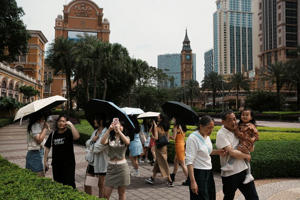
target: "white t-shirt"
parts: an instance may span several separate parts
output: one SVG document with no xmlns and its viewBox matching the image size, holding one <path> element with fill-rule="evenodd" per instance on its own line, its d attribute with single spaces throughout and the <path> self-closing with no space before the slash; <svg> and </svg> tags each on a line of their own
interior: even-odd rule
<svg viewBox="0 0 300 200">
<path fill-rule="evenodd" d="M 202 137 L 205 144 L 195 135 L 193 134 L 201 134 L 197 131 L 196 131 L 189 135 L 189 136 L 186 142 L 186 152 L 185 150 L 186 159 L 185 157 L 186 165 L 190 165 L 192 164 L 194 168 L 199 169 L 203 169 L 208 170 L 212 169 L 211 157 L 210 154 L 212 150 L 212 144 L 210 138 L 210 137 L 203 138 L 202 136 L 199 137 Z"/>
<path fill-rule="evenodd" d="M 31 130 L 27 136 L 27 149 L 30 150 L 40 150 L 41 146 L 41 145 L 36 142 L 34 138 L 36 135 L 41 133 L 42 131 L 42 125 L 39 123 L 37 122 L 32 125 Z"/>
<path fill-rule="evenodd" d="M 223 149 L 223 148 L 228 146 L 231 145 L 233 149 L 236 149 L 239 143 L 239 140 L 231 131 L 227 130 L 223 125 L 222 127 L 217 133 L 216 141 L 216 145 L 218 149 Z M 235 159 L 233 163 L 231 164 L 233 167 L 233 171 L 226 171 L 226 172 L 221 170 L 221 176 L 225 177 L 233 175 L 238 173 L 248 168 L 244 160 L 242 159 Z M 220 156 L 220 161 L 221 167 L 225 166 L 227 163 L 230 157 L 229 153 L 227 156 Z"/>
</svg>

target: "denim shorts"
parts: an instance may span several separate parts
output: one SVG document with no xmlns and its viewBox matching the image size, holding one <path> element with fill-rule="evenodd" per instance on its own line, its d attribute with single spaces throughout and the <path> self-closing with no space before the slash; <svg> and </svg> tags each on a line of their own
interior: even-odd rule
<svg viewBox="0 0 300 200">
<path fill-rule="evenodd" d="M 42 172 L 43 170 L 43 158 L 44 150 L 42 149 L 40 150 L 30 150 L 27 152 L 26 161 L 26 169 L 29 169 L 34 172 Z"/>
</svg>

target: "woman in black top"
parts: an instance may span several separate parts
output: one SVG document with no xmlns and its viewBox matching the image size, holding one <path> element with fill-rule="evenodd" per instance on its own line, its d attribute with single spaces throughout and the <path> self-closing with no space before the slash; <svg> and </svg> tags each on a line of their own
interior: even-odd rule
<svg viewBox="0 0 300 200">
<path fill-rule="evenodd" d="M 52 152 L 52 165 L 53 179 L 58 182 L 63 184 L 71 186 L 76 189 L 75 182 L 75 158 L 74 153 L 73 140 L 77 140 L 80 136 L 78 131 L 65 115 L 58 116 L 56 131 L 50 134 L 45 145 L 44 165 L 46 170 L 48 169 L 48 154 L 51 147 L 53 147 Z"/>
</svg>

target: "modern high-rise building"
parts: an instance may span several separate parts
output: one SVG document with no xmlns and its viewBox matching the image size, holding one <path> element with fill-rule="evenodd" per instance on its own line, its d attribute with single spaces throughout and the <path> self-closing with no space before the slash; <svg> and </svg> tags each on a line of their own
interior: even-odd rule
<svg viewBox="0 0 300 200">
<path fill-rule="evenodd" d="M 159 55 L 158 58 L 158 68 L 162 70 L 162 71 L 170 77 L 174 77 L 169 82 L 161 83 L 160 83 L 162 87 L 180 87 L 181 85 L 181 68 L 180 70 L 181 64 L 181 54 L 167 54 L 163 55 Z"/>
<path fill-rule="evenodd" d="M 285 62 L 290 59 L 296 57 L 296 49 L 299 44 L 300 46 L 300 4 L 299 0 L 284 0 L 280 1 L 272 0 L 257 0 L 257 30 L 255 37 L 257 37 L 258 42 L 259 46 L 258 48 L 259 68 L 263 68 L 275 63 L 276 62 Z M 272 83 L 266 82 L 257 77 L 256 88 L 265 89 L 269 90 L 273 88 L 274 90 Z"/>
<path fill-rule="evenodd" d="M 252 29 L 252 19 L 251 4 L 252 0 L 217 0 L 216 3 L 217 7 L 217 11 L 213 14 L 214 28 L 214 70 L 223 75 L 228 75 L 232 74 L 245 72 L 253 69 L 253 52 Z"/>
<path fill-rule="evenodd" d="M 210 50 L 204 53 L 204 57 L 205 61 L 204 66 L 204 74 L 205 76 L 209 74 L 210 72 L 214 71 L 214 56 L 213 49 Z"/>
<path fill-rule="evenodd" d="M 169 82 L 160 83 L 161 88 L 162 87 L 179 87 L 184 86 L 185 83 L 190 80 L 196 80 L 196 54 L 192 53 L 192 50 L 190 45 L 190 41 L 187 34 L 187 30 L 185 36 L 183 43 L 181 54 L 169 54 L 159 55 L 158 58 L 158 68 L 160 69 L 171 78 Z"/>
<path fill-rule="evenodd" d="M 259 20 L 258 22 L 259 26 L 259 31 L 258 35 L 260 43 L 260 67 L 269 65 L 275 62 L 280 61 L 285 61 L 296 56 L 295 51 L 298 45 L 300 45 L 300 34 L 299 30 L 300 24 L 300 2 L 296 0 L 285 0 L 281 1 L 269 0 L 259 0 L 259 14 L 258 12 Z"/>
</svg>

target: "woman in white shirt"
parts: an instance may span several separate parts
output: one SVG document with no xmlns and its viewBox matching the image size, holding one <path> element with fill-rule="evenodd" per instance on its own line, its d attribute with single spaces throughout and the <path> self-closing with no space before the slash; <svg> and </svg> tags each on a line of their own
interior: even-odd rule
<svg viewBox="0 0 300 200">
<path fill-rule="evenodd" d="M 212 200 L 216 199 L 215 185 L 213 177 L 211 158 L 210 155 L 225 155 L 225 150 L 214 150 L 211 142 L 210 137 L 214 127 L 214 122 L 212 118 L 208 116 L 203 116 L 199 121 L 199 125 L 197 130 L 195 132 L 191 133 L 186 142 L 186 163 L 190 180 L 190 199 L 193 200 L 199 199 L 204 200 Z"/>
<path fill-rule="evenodd" d="M 96 116 L 94 120 L 94 125 L 95 129 L 91 136 L 89 140 L 86 141 L 86 148 L 90 150 L 93 154 L 91 155 L 93 155 L 92 159 L 88 162 L 88 164 L 86 172 L 86 179 L 88 175 L 89 176 L 98 177 L 99 197 L 99 198 L 103 198 L 104 196 L 104 181 L 107 170 L 108 161 L 107 150 L 107 146 L 100 143 L 101 139 L 107 130 L 107 125 L 105 122 L 105 117 L 104 115 L 102 116 Z M 89 185 L 85 184 L 84 187 L 86 193 L 91 194 L 92 194 L 92 187 Z"/>
<path fill-rule="evenodd" d="M 44 176 L 43 158 L 44 150 L 42 144 L 46 136 L 47 130 L 49 129 L 49 125 L 45 122 L 45 118 L 42 113 L 39 112 L 34 114 L 29 118 L 29 123 L 27 129 L 27 149 L 28 151 L 26 157 L 26 168 L 31 170 L 31 171 L 35 172 L 40 176 Z"/>
</svg>

